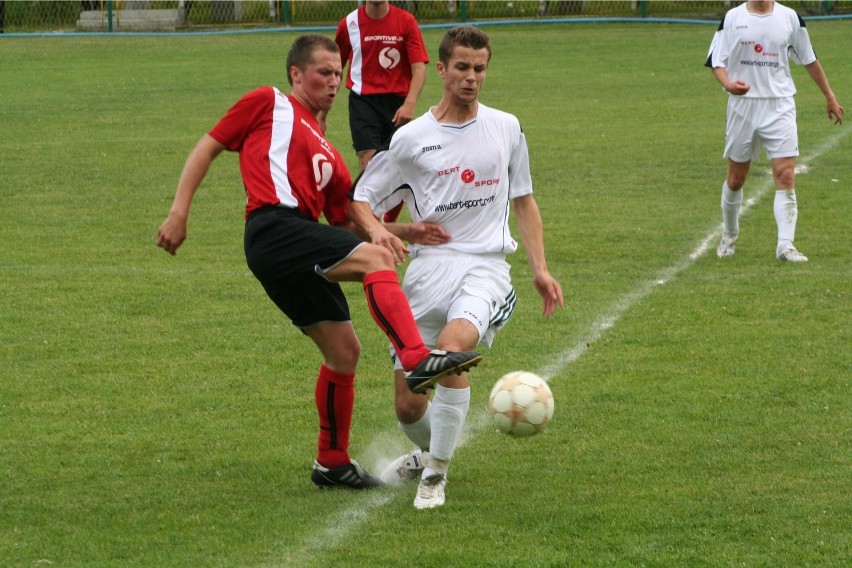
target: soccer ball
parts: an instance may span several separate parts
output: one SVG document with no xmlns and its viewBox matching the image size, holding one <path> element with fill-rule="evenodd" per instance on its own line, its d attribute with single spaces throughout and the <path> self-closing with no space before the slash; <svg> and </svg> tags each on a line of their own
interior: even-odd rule
<svg viewBox="0 0 852 568">
<path fill-rule="evenodd" d="M 489 412 L 499 430 L 507 434 L 518 437 L 530 436 L 543 430 L 553 416 L 554 410 L 554 401 L 552 393 L 546 381 L 536 374 L 525 371 L 516 371 L 505 374 L 497 381 L 489 395 Z"/>
</svg>

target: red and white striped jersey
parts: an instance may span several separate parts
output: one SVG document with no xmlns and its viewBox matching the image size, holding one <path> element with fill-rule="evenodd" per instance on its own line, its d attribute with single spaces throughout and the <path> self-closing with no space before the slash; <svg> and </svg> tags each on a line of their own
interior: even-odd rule
<svg viewBox="0 0 852 568">
<path fill-rule="evenodd" d="M 335 40 L 341 52 L 341 60 L 348 63 L 346 87 L 358 95 L 390 94 L 407 96 L 411 81 L 411 64 L 421 62 L 428 63 L 429 59 L 417 22 L 409 12 L 391 5 L 389 13 L 382 19 L 371 19 L 363 6 L 350 13 L 339 23 Z"/>
<path fill-rule="evenodd" d="M 330 224 L 339 224 L 348 220 L 348 195 L 351 185 L 351 178 L 344 159 L 324 136 L 315 116 L 296 99 L 283 93 L 274 87 L 261 87 L 244 95 L 208 133 L 231 151 L 239 152 L 240 169 L 247 197 L 246 215 L 257 208 L 272 205 L 281 205 L 295 208 L 316 221 L 322 213 Z"/>
</svg>

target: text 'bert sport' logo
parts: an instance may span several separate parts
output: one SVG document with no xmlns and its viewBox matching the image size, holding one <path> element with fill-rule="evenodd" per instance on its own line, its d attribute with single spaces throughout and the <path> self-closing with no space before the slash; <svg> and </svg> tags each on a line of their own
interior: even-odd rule
<svg viewBox="0 0 852 568">
<path fill-rule="evenodd" d="M 312 158 L 313 170 L 314 175 L 317 185 L 317 191 L 322 191 L 329 182 L 332 176 L 333 170 L 333 165 L 326 156 L 320 153 L 316 153 Z"/>
<path fill-rule="evenodd" d="M 394 47 L 388 47 L 383 49 L 382 49 L 379 55 L 379 62 L 382 67 L 386 69 L 393 69 L 400 63 L 401 55 L 399 51 Z"/>
</svg>

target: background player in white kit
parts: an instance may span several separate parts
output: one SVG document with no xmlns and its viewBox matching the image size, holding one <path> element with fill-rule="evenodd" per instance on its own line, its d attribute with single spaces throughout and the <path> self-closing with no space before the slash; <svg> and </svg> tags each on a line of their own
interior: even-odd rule
<svg viewBox="0 0 852 568">
<path fill-rule="evenodd" d="M 527 144 L 516 117 L 481 104 L 478 99 L 492 52 L 487 35 L 475 27 L 463 26 L 448 31 L 440 44 L 437 70 L 444 84 L 441 102 L 394 134 L 388 150 L 377 153 L 355 185 L 350 216 L 369 236 L 372 243 L 387 247 L 401 260 L 408 251 L 412 259 L 403 284 L 425 344 L 446 349 L 472 348 L 480 343 L 490 345 L 497 331 L 506 323 L 516 304 L 506 256 L 518 248 L 508 228 L 510 202 L 514 209 L 535 286 L 543 300 L 543 315 L 550 316 L 564 302 L 561 287 L 548 271 L 545 257 L 541 216 L 532 192 Z M 394 461 L 383 476 L 387 479 L 421 475 L 415 505 L 418 509 L 443 505 L 447 471 L 465 421 L 470 401 L 470 389 L 466 373 L 441 379 L 431 404 L 427 395 L 410 392 L 397 361 L 396 368 L 396 413 L 403 431 L 419 449 Z M 411 244 L 410 250 L 375 218 L 404 200 L 414 221 L 430 221 L 441 225 L 447 231 L 447 241 L 433 246 Z"/>
<path fill-rule="evenodd" d="M 751 0 L 727 12 L 714 36 L 705 65 L 711 68 L 715 77 L 730 95 L 727 110 L 726 141 L 724 155 L 728 160 L 727 178 L 722 188 L 723 235 L 716 252 L 719 258 L 734 255 L 739 232 L 738 219 L 742 201 L 742 189 L 749 171 L 751 160 L 757 158 L 763 146 L 772 164 L 772 172 L 776 189 L 774 210 L 778 231 L 776 258 L 781 261 L 804 262 L 808 259 L 794 247 L 797 214 L 794 169 L 799 151 L 794 96 L 796 91 L 790 72 L 790 59 L 804 65 L 809 75 L 825 96 L 828 117 L 838 124 L 842 123 L 843 110 L 831 89 L 823 69 L 813 50 L 804 21 L 791 9 L 772 1 Z"/>
</svg>

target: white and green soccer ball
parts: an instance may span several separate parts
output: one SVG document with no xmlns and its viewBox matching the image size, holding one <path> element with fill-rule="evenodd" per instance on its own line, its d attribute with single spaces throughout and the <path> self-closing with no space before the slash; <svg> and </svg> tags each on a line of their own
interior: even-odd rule
<svg viewBox="0 0 852 568">
<path fill-rule="evenodd" d="M 526 437 L 542 431 L 552 418 L 554 411 L 554 400 L 551 389 L 543 378 L 531 372 L 525 371 L 516 371 L 505 374 L 497 381 L 489 396 L 489 412 L 499 431 L 518 437 Z"/>
</svg>

